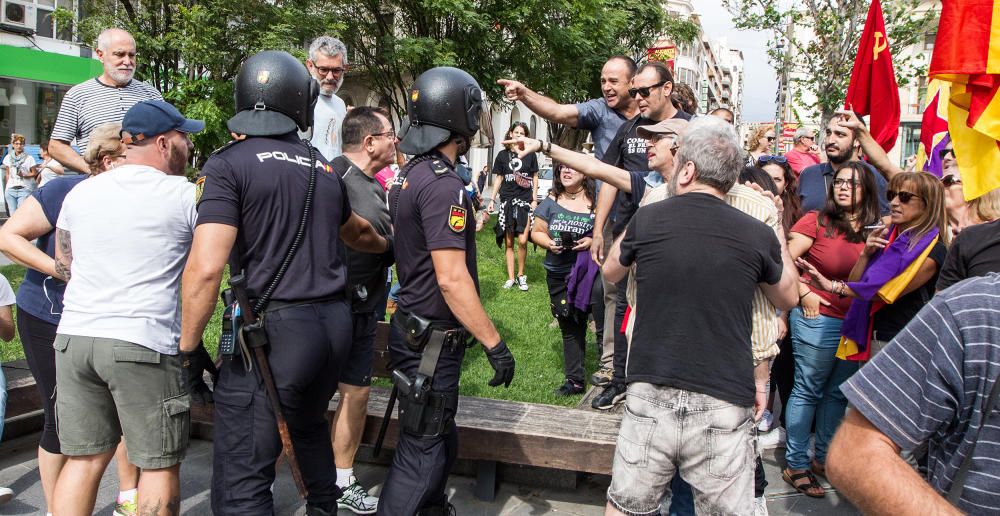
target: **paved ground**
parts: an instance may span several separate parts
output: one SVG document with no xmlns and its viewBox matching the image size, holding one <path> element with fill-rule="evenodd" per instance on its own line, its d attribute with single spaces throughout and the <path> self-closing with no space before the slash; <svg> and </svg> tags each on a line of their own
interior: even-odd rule
<svg viewBox="0 0 1000 516">
<path fill-rule="evenodd" d="M 602 476 L 584 476 L 575 489 L 533 487 L 506 482 L 502 484 L 496 500 L 491 503 L 479 501 L 472 495 L 474 478 L 453 475 L 449 483 L 450 496 L 460 516 L 473 516 L 561 514 L 587 516 L 603 514 L 604 495 L 609 479 Z M 0 485 L 12 488 L 16 494 L 15 500 L 0 507 L 0 515 L 26 515 L 43 514 L 44 502 L 35 458 L 37 435 L 0 444 Z M 772 451 L 765 455 L 766 475 L 770 482 L 767 492 L 769 512 L 773 515 L 811 514 L 834 515 L 854 515 L 859 513 L 832 490 L 824 499 L 811 499 L 796 493 L 780 479 L 780 469 Z M 182 513 L 195 515 L 210 514 L 209 493 L 211 470 L 211 442 L 194 441 L 182 468 Z M 276 514 L 283 516 L 305 514 L 286 469 L 281 469 L 275 488 Z M 98 499 L 97 514 L 110 516 L 117 487 L 113 465 L 103 479 Z M 385 466 L 361 464 L 356 471 L 362 484 L 374 486 L 375 494 L 386 472 Z"/>
</svg>

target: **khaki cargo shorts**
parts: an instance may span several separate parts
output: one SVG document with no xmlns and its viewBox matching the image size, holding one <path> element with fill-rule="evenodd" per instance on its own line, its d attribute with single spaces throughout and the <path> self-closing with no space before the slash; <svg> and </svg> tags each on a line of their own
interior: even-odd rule
<svg viewBox="0 0 1000 516">
<path fill-rule="evenodd" d="M 130 462 L 143 469 L 161 469 L 181 463 L 188 445 L 190 428 L 190 397 L 183 387 L 180 357 L 162 354 L 142 346 L 119 340 L 58 334 L 55 340 L 57 383 L 56 416 L 62 454 L 73 456 L 95 455 L 113 450 L 123 435 L 126 442 Z"/>
</svg>

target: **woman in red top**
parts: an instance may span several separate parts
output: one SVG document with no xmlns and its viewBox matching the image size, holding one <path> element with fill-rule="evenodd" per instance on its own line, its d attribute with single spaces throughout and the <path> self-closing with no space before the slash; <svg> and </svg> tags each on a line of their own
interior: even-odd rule
<svg viewBox="0 0 1000 516">
<path fill-rule="evenodd" d="M 813 473 L 823 474 L 827 447 L 846 409 L 846 400 L 838 386 L 857 370 L 858 364 L 837 359 L 836 354 L 840 339 L 841 325 L 852 300 L 800 283 L 800 306 L 790 311 L 789 318 L 795 361 L 795 378 L 786 413 L 787 446 L 786 459 L 788 466 L 783 473 L 783 479 L 797 489 L 810 497 L 823 497 L 824 493 Z M 790 233 L 789 250 L 793 258 L 803 257 L 826 277 L 846 280 L 865 245 L 865 226 L 879 221 L 878 194 L 875 179 L 870 171 L 859 162 L 851 162 L 837 172 L 829 188 L 825 207 L 819 212 L 808 212 L 794 225 Z M 807 454 L 814 417 L 816 430 L 815 457 L 811 465 Z"/>
</svg>

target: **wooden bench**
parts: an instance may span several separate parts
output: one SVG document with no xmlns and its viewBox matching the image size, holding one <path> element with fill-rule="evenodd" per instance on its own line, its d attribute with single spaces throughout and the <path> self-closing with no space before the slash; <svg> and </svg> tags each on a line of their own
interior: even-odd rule
<svg viewBox="0 0 1000 516">
<path fill-rule="evenodd" d="M 495 496 L 498 464 L 510 464 L 598 474 L 610 474 L 621 415 L 566 407 L 461 396 L 456 421 L 459 434 L 459 459 L 475 461 L 477 477 L 476 496 L 484 500 L 492 500 Z M 37 392 L 25 365 L 13 380 L 8 376 L 9 394 L 7 421 L 18 423 L 12 438 L 41 429 L 42 417 Z M 384 416 L 390 389 L 373 386 L 362 443 L 369 446 L 373 445 Z M 388 377 L 388 324 L 380 323 L 377 328 L 374 356 L 375 377 Z M 192 427 L 195 437 L 212 439 L 212 406 L 192 404 Z M 385 449 L 395 449 L 399 432 L 395 411 L 391 417 L 384 445 Z M 329 413 L 331 418 L 337 409 L 339 397 L 330 402 Z"/>
</svg>

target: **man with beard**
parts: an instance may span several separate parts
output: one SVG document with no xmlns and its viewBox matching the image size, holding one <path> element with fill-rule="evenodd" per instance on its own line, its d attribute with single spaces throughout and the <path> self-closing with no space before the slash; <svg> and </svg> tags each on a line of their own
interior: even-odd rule
<svg viewBox="0 0 1000 516">
<path fill-rule="evenodd" d="M 123 435 L 128 445 L 128 460 L 143 470 L 138 483 L 138 506 L 140 514 L 176 514 L 179 510 L 179 468 L 188 443 L 190 397 L 182 381 L 182 355 L 178 349 L 180 322 L 178 299 L 181 272 L 190 248 L 196 219 L 195 186 L 184 177 L 185 166 L 193 146 L 187 134 L 204 130 L 204 122 L 186 119 L 171 105 L 163 101 L 144 101 L 133 106 L 124 117 L 121 135 L 128 148 L 125 163 L 81 183 L 66 196 L 56 226 L 55 270 L 68 283 L 54 347 L 56 351 L 58 433 L 62 453 L 68 457 L 54 489 L 52 513 L 62 515 L 92 515 L 100 480 Z"/>
<path fill-rule="evenodd" d="M 628 94 L 636 100 L 640 114 L 622 125 L 602 159 L 605 163 L 632 172 L 648 172 L 647 140 L 638 134 L 639 128 L 673 118 L 691 120 L 691 115 L 677 109 L 672 102 L 673 76 L 666 66 L 659 62 L 648 62 L 639 68 Z M 592 257 L 599 263 L 604 262 L 605 248 L 604 243 L 618 237 L 622 232 L 635 212 L 639 200 L 629 193 L 621 192 L 611 185 L 605 185 L 600 191 L 595 215 L 594 240 L 591 249 Z M 624 398 L 626 390 L 624 379 L 624 372 L 628 349 L 627 339 L 620 331 L 627 304 L 624 285 L 617 285 L 614 306 L 614 323 L 606 331 L 613 333 L 612 377 L 603 390 L 592 402 L 592 408 L 603 410 L 610 409 Z M 609 220 L 613 223 L 610 232 L 606 231 Z M 606 310 L 611 311 L 608 303 Z"/>
<path fill-rule="evenodd" d="M 852 129 L 840 123 L 847 117 L 835 116 L 828 122 L 825 132 L 825 146 L 828 162 L 804 168 L 799 177 L 799 194 L 802 200 L 802 212 L 821 210 L 827 201 L 827 195 L 830 190 L 829 186 L 838 171 L 851 161 L 860 161 L 861 143 Z M 887 181 L 885 177 L 865 161 L 865 164 L 874 175 L 879 193 L 879 200 L 882 213 L 888 213 L 888 201 L 884 198 L 887 187 Z M 866 225 L 874 221 L 865 221 Z"/>
<path fill-rule="evenodd" d="M 102 75 L 72 87 L 64 97 L 49 142 L 49 153 L 56 161 L 77 172 L 85 173 L 91 169 L 81 156 L 70 144 L 75 141 L 78 149 L 86 149 L 91 131 L 99 125 L 110 122 L 120 122 L 128 110 L 137 103 L 144 100 L 162 100 L 162 94 L 147 83 L 133 79 L 136 63 L 136 45 L 132 36 L 122 29 L 113 28 L 102 31 L 97 39 L 95 51 L 103 66 Z"/>
<path fill-rule="evenodd" d="M 309 48 L 309 58 L 305 61 L 309 72 L 320 84 L 320 94 L 315 108 L 311 142 L 321 153 L 328 162 L 342 154 L 341 129 L 347 110 L 345 103 L 335 94 L 342 85 L 347 66 L 346 55 L 346 46 L 338 39 L 328 36 L 320 36 L 313 41 Z"/>
</svg>

